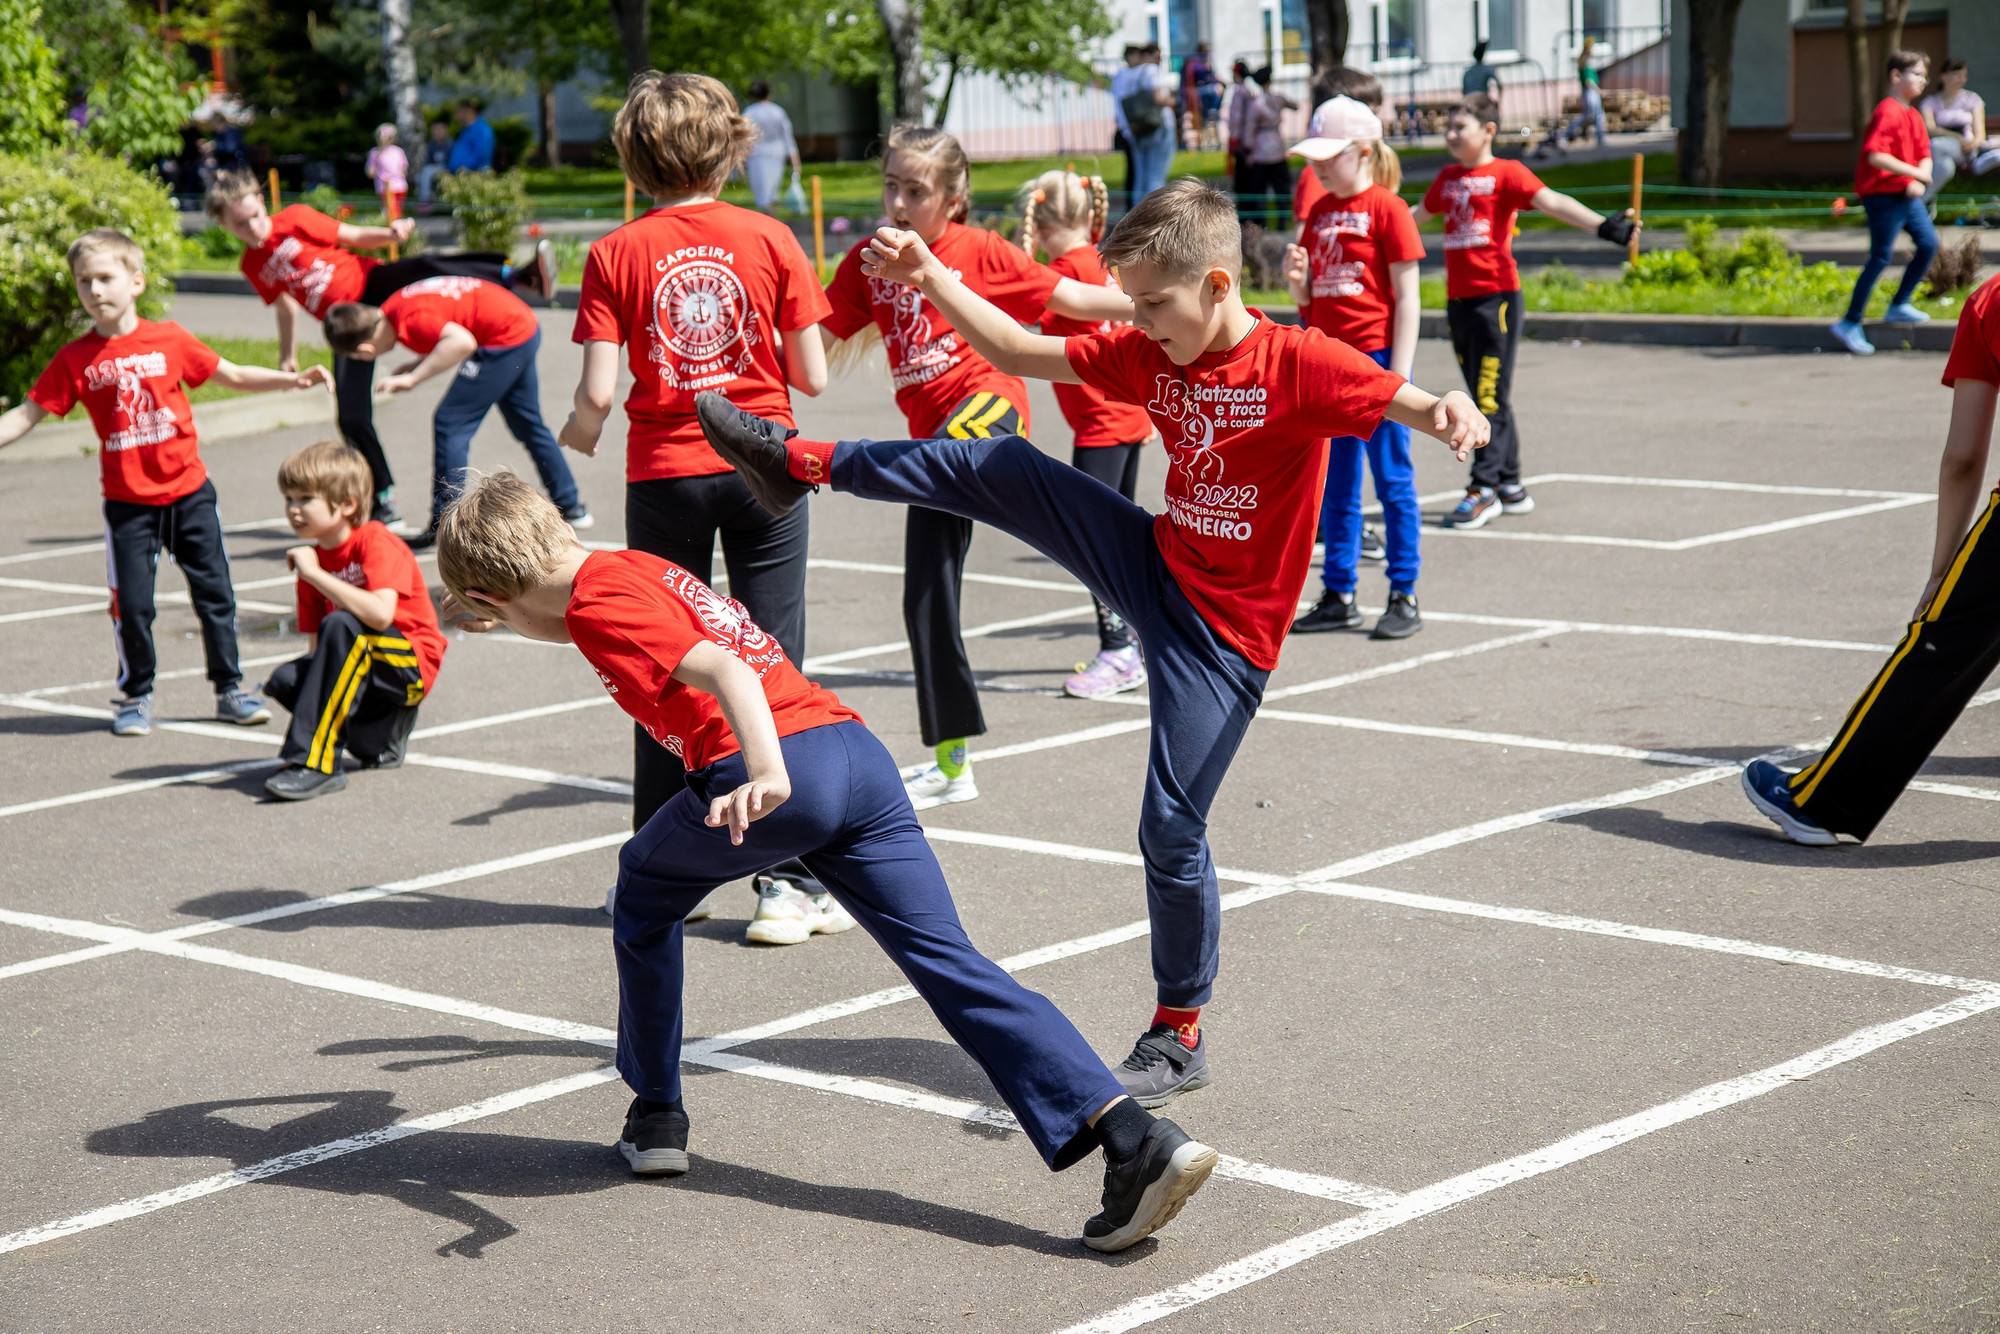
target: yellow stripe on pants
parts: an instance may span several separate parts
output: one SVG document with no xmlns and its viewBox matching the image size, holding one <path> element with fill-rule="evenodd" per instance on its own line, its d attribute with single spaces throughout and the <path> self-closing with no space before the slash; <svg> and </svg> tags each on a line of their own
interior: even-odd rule
<svg viewBox="0 0 2000 1334">
<path fill-rule="evenodd" d="M 965 407 L 947 425 L 945 434 L 957 438 L 970 438 L 971 432 L 968 422 L 984 410 L 995 396 L 989 392 L 983 391 L 975 394 Z"/>
</svg>

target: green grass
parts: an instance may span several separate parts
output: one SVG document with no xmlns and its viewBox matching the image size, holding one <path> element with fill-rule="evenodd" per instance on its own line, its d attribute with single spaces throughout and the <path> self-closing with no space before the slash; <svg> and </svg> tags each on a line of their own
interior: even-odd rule
<svg viewBox="0 0 2000 1334">
<path fill-rule="evenodd" d="M 1757 317 L 1811 317 L 1832 320 L 1842 315 L 1857 269 L 1840 269 L 1837 282 L 1806 281 L 1762 287 L 1750 284 L 1669 287 L 1613 281 L 1584 281 L 1572 271 L 1546 269 L 1523 277 L 1524 303 L 1529 312 L 1604 313 Z M 1934 298 L 1920 297 L 1915 304 L 1942 319 L 1955 318 L 1969 288 Z M 1421 284 L 1423 308 L 1441 310 L 1446 299 L 1443 279 L 1425 279 Z M 1894 283 L 1879 283 L 1868 306 L 1868 317 L 1879 318 L 1887 306 Z"/>
<path fill-rule="evenodd" d="M 279 353 L 277 340 L 203 336 L 202 341 L 224 359 L 240 366 L 274 368 L 278 365 Z M 188 392 L 189 401 L 196 403 L 242 396 L 240 392 L 211 381 Z M 332 354 L 326 347 L 301 344 L 296 351 L 301 370 L 314 364 L 332 368 Z"/>
</svg>

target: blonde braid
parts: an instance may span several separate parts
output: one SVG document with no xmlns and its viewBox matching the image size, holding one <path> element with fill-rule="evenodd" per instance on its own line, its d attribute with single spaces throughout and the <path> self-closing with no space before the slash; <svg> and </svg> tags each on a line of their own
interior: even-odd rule
<svg viewBox="0 0 2000 1334">
<path fill-rule="evenodd" d="M 1108 186 L 1102 174 L 1083 179 L 1090 192 L 1091 200 L 1089 215 L 1089 237 L 1094 244 L 1102 239 L 1108 222 Z"/>
<path fill-rule="evenodd" d="M 1023 218 L 1019 235 L 1019 243 L 1024 251 L 1032 258 L 1036 250 L 1035 222 L 1037 206 L 1046 201 L 1046 193 L 1038 188 L 1026 195 L 1023 207 Z"/>
</svg>

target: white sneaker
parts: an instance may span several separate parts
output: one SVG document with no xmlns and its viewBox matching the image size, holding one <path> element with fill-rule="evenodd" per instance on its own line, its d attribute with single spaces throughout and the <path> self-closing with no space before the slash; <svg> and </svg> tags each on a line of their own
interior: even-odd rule
<svg viewBox="0 0 2000 1334">
<path fill-rule="evenodd" d="M 946 777 L 938 764 L 933 763 L 904 770 L 905 788 L 913 808 L 920 811 L 942 805 L 975 800 L 979 795 L 970 763 L 957 778 Z"/>
<path fill-rule="evenodd" d="M 618 887 L 615 881 L 607 890 L 603 910 L 606 916 L 614 916 Z M 705 900 L 686 916 L 685 921 L 695 921 L 704 920 L 712 916 L 712 910 Z"/>
<path fill-rule="evenodd" d="M 792 945 L 806 942 L 813 934 L 837 934 L 852 929 L 857 923 L 828 893 L 808 895 L 789 880 L 782 877 L 758 876 L 755 880 L 759 899 L 756 913 L 746 929 L 746 938 L 755 944 Z"/>
</svg>

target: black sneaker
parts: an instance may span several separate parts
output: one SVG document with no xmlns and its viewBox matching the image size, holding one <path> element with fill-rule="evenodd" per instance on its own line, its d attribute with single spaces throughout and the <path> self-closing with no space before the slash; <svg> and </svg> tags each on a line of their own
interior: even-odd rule
<svg viewBox="0 0 2000 1334">
<path fill-rule="evenodd" d="M 1130 1055 L 1112 1072 L 1128 1095 L 1142 1107 L 1150 1109 L 1160 1107 L 1182 1094 L 1207 1086 L 1212 1081 L 1203 1037 L 1199 1035 L 1194 1049 L 1187 1048 L 1172 1027 L 1165 1024 L 1156 1024 L 1139 1039 Z"/>
<path fill-rule="evenodd" d="M 562 511 L 563 517 L 575 530 L 582 531 L 594 527 L 596 520 L 586 505 L 580 503 Z"/>
<path fill-rule="evenodd" d="M 265 791 L 273 797 L 288 801 L 304 801 L 326 794 L 343 790 L 348 782 L 343 772 L 326 773 L 304 766 L 288 766 L 270 777 L 264 785 Z"/>
<path fill-rule="evenodd" d="M 636 1175 L 676 1175 L 689 1171 L 689 1160 L 686 1152 L 690 1123 L 684 1110 L 658 1111 L 644 1116 L 640 1115 L 641 1100 L 635 1097 L 629 1107 L 618 1149 Z"/>
<path fill-rule="evenodd" d="M 407 747 L 407 740 L 399 740 L 394 742 L 378 756 L 353 755 L 359 767 L 365 770 L 393 770 L 402 767 L 405 762 Z"/>
<path fill-rule="evenodd" d="M 1359 560 L 1371 562 L 1384 562 L 1387 557 L 1386 548 L 1381 535 L 1374 527 L 1364 525 L 1359 552 Z"/>
<path fill-rule="evenodd" d="M 1392 592 L 1385 610 L 1370 634 L 1370 638 L 1376 640 L 1393 640 L 1407 638 L 1421 630 L 1423 625 L 1416 598 L 1413 594 Z"/>
<path fill-rule="evenodd" d="M 743 478 L 754 498 L 772 515 L 780 517 L 790 512 L 814 488 L 790 477 L 785 442 L 799 432 L 735 407 L 726 397 L 713 391 L 703 391 L 695 397 L 696 414 L 709 443 Z"/>
<path fill-rule="evenodd" d="M 437 528 L 435 524 L 431 524 L 420 532 L 409 536 L 404 539 L 407 546 L 413 551 L 422 551 L 431 549 L 436 545 L 437 537 Z"/>
<path fill-rule="evenodd" d="M 1312 609 L 1295 621 L 1291 627 L 1291 633 L 1316 633 L 1360 628 L 1365 618 L 1358 608 L 1352 594 L 1342 595 L 1326 589 Z"/>
<path fill-rule="evenodd" d="M 1495 489 L 1503 514 L 1515 515 L 1532 513 L 1535 508 L 1535 502 L 1524 486 L 1518 484 L 1502 485 Z"/>
<path fill-rule="evenodd" d="M 1085 1222 L 1082 1240 L 1092 1250 L 1109 1253 L 1126 1249 L 1165 1226 L 1205 1183 L 1220 1160 L 1216 1150 L 1191 1138 L 1171 1120 L 1158 1119 L 1148 1131 L 1137 1154 L 1126 1163 L 1106 1165 L 1101 1212 Z"/>
<path fill-rule="evenodd" d="M 405 517 L 387 491 L 377 494 L 372 511 L 372 517 L 388 527 L 393 528 L 403 523 Z"/>
</svg>

